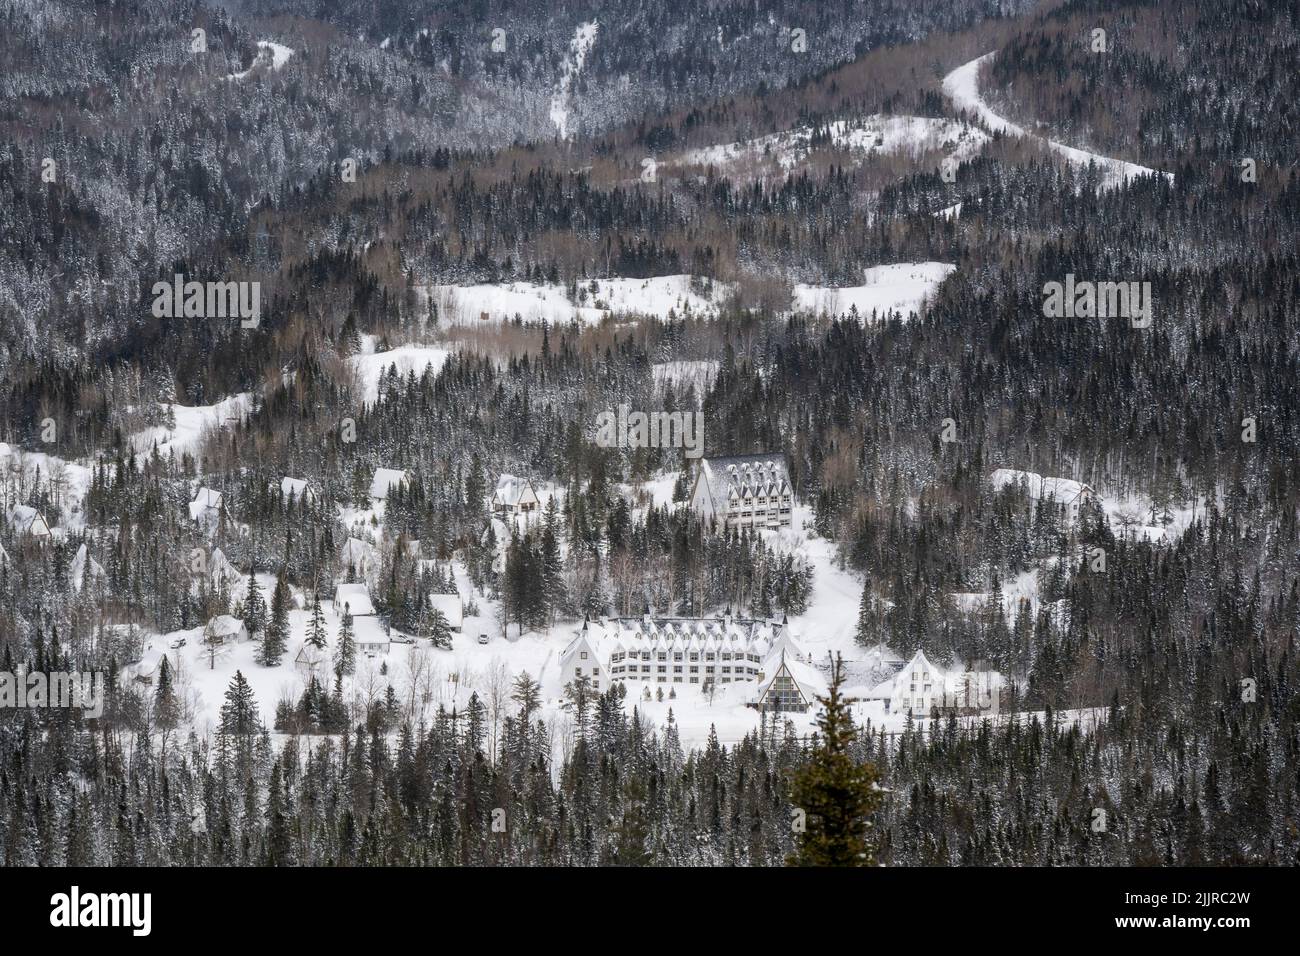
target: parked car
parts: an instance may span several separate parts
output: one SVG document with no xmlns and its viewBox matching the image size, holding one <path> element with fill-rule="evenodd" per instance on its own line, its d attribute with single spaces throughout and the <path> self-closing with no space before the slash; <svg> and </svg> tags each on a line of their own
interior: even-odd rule
<svg viewBox="0 0 1300 956">
<path fill-rule="evenodd" d="M 481 633 L 478 637 L 478 643 L 481 645 L 485 645 L 489 643 L 489 636 L 485 633 Z"/>
<path fill-rule="evenodd" d="M 180 648 L 186 646 L 187 640 L 184 636 L 179 636 L 171 639 L 168 643 L 169 648 L 175 650 Z"/>
</svg>

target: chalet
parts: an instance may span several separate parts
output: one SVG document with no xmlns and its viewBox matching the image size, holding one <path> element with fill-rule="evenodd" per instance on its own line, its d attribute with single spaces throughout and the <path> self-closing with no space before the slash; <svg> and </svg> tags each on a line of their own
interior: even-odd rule
<svg viewBox="0 0 1300 956">
<path fill-rule="evenodd" d="M 100 564 L 88 555 L 88 546 L 84 542 L 79 548 L 69 570 L 69 579 L 74 591 L 79 592 L 88 583 L 93 586 L 95 582 L 103 581 L 106 576 L 104 569 Z"/>
<path fill-rule="evenodd" d="M 346 575 L 350 570 L 353 577 L 363 580 L 367 579 L 379 569 L 379 555 L 377 549 L 372 545 L 357 538 L 349 537 L 340 552 L 340 570 Z"/>
<path fill-rule="evenodd" d="M 986 670 L 947 671 L 931 663 L 919 648 L 913 656 L 896 675 L 879 685 L 874 696 L 885 701 L 886 711 L 896 714 L 911 712 L 914 716 L 928 717 L 934 709 L 943 714 L 996 714 L 999 710 L 1001 676 L 995 672 Z"/>
<path fill-rule="evenodd" d="M 385 500 L 393 487 L 409 480 L 409 474 L 403 469 L 377 468 L 372 479 L 369 495 L 372 500 Z"/>
<path fill-rule="evenodd" d="M 391 643 L 390 636 L 377 616 L 366 584 L 344 584 L 337 585 L 334 600 L 334 613 L 340 616 L 346 611 L 352 615 L 354 643 L 358 652 L 371 658 L 387 654 Z"/>
<path fill-rule="evenodd" d="M 1037 473 L 1012 469 L 997 469 L 990 475 L 990 483 L 996 493 L 1010 486 L 1021 488 L 1032 501 L 1050 501 L 1063 508 L 1066 519 L 1071 523 L 1077 520 L 1081 506 L 1088 502 L 1096 502 L 1098 498 L 1094 490 L 1086 484 L 1069 479 L 1045 477 Z"/>
<path fill-rule="evenodd" d="M 794 501 L 787 460 L 783 454 L 761 453 L 755 454 L 701 459 L 689 501 L 691 509 L 704 520 L 711 521 L 730 529 L 748 528 L 773 530 L 791 526 Z"/>
<path fill-rule="evenodd" d="M 805 712 L 817 703 L 817 698 L 828 694 L 828 685 L 824 676 L 814 667 L 781 650 L 770 657 L 764 666 L 765 678 L 759 683 L 753 706 L 760 710 L 774 712 Z"/>
<path fill-rule="evenodd" d="M 295 658 L 295 665 L 308 676 L 322 670 L 328 662 L 328 657 L 325 649 L 316 647 L 309 643 L 304 642 Z"/>
<path fill-rule="evenodd" d="M 540 500 L 530 480 L 503 473 L 498 479 L 491 501 L 491 510 L 495 515 L 526 515 L 540 510 Z"/>
<path fill-rule="evenodd" d="M 249 637 L 248 632 L 242 621 L 230 615 L 218 615 L 210 620 L 204 630 L 203 641 L 211 645 L 220 646 L 245 640 Z"/>
<path fill-rule="evenodd" d="M 130 674 L 136 682 L 147 685 L 151 685 L 155 682 L 163 660 L 166 655 L 166 649 L 156 644 L 152 643 L 144 649 L 139 660 L 130 666 Z"/>
<path fill-rule="evenodd" d="M 189 512 L 192 520 L 201 525 L 211 524 L 219 520 L 224 507 L 223 493 L 200 486 L 197 490 L 195 497 L 189 505 Z"/>
<path fill-rule="evenodd" d="M 462 631 L 464 618 L 463 603 L 459 594 L 429 594 L 430 608 L 440 610 L 446 619 L 451 630 L 458 632 Z"/>
<path fill-rule="evenodd" d="M 560 656 L 562 682 L 566 685 L 582 675 L 591 679 L 594 690 L 609 686 L 614 680 L 697 685 L 762 680 L 762 662 L 770 656 L 772 646 L 783 639 L 789 625 L 764 620 L 732 618 L 730 614 L 715 618 L 655 618 L 648 614 L 641 617 L 616 618 L 598 623 L 586 621 Z"/>
<path fill-rule="evenodd" d="M 372 603 L 367 585 L 363 583 L 345 583 L 337 585 L 334 598 L 334 605 L 335 613 L 341 616 L 346 608 L 354 617 L 370 616 L 376 614 Z"/>
<path fill-rule="evenodd" d="M 391 645 L 391 638 L 378 617 L 371 614 L 363 616 L 354 616 L 353 625 L 355 647 L 359 653 L 369 658 L 381 657 L 387 654 Z"/>
<path fill-rule="evenodd" d="M 299 503 L 316 503 L 320 496 L 315 484 L 306 479 L 283 477 L 280 484 L 280 490 L 286 502 L 291 499 Z"/>
<path fill-rule="evenodd" d="M 41 540 L 49 540 L 52 536 L 51 529 L 41 512 L 34 508 L 26 505 L 16 505 L 10 510 L 8 518 L 10 526 L 16 536 L 26 536 Z"/>
</svg>

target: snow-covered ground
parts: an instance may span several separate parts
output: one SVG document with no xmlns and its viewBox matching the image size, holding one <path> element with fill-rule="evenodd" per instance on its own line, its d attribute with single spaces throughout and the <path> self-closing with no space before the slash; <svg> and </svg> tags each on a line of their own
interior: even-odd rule
<svg viewBox="0 0 1300 956">
<path fill-rule="evenodd" d="M 566 139 L 570 136 L 569 123 L 570 104 L 574 82 L 581 73 L 587 56 L 596 39 L 599 23 L 592 21 L 579 24 L 569 46 L 569 51 L 562 64 L 557 88 L 552 98 L 550 108 L 550 118 L 555 126 L 560 139 Z"/>
<path fill-rule="evenodd" d="M 702 317 L 713 317 L 732 289 L 727 283 L 695 283 L 688 274 L 646 278 L 613 278 L 586 280 L 578 286 L 577 302 L 570 301 L 566 285 L 525 282 L 467 285 L 434 285 L 427 292 L 437 309 L 440 323 L 465 324 L 506 321 L 519 317 L 526 322 L 597 324 L 610 315 L 640 315 L 666 319 L 670 313 L 680 317 L 687 312 Z"/>
<path fill-rule="evenodd" d="M 282 68 L 295 51 L 291 48 L 272 41 L 258 41 L 257 45 L 259 49 L 254 63 L 247 69 L 243 71 L 226 75 L 228 80 L 239 80 L 248 76 L 260 64 L 268 65 L 272 70 L 278 70 Z"/>
<path fill-rule="evenodd" d="M 952 159 L 963 161 L 978 151 L 988 140 L 988 135 L 976 127 L 955 120 L 904 115 L 876 114 L 857 121 L 837 120 L 824 127 L 830 147 L 845 150 L 862 159 L 875 155 L 896 154 L 915 157 L 936 150 L 942 150 Z M 675 161 L 680 164 L 728 168 L 740 165 L 763 166 L 774 164 L 781 172 L 789 172 L 805 161 L 814 149 L 812 127 L 802 127 L 732 143 L 715 145 L 687 151 Z"/>
<path fill-rule="evenodd" d="M 1134 177 L 1156 174 L 1165 175 L 1172 183 L 1173 175 L 1132 163 L 1061 144 L 1036 135 L 1000 116 L 986 103 L 979 90 L 979 72 L 982 65 L 996 55 L 990 52 L 955 69 L 944 78 L 941 86 L 956 108 L 977 116 L 993 131 L 1019 137 L 1031 137 L 1039 140 L 1073 164 L 1085 167 L 1095 161 L 1103 174 L 1103 187 L 1108 188 L 1118 187 Z"/>
<path fill-rule="evenodd" d="M 404 379 L 408 373 L 413 373 L 417 379 L 430 367 L 436 376 L 452 353 L 447 349 L 414 345 L 405 345 L 383 352 L 372 352 L 373 342 L 368 342 L 369 349 L 361 354 L 353 356 L 349 360 L 357 372 L 362 392 L 362 400 L 369 406 L 378 400 L 380 381 L 394 365 L 399 376 Z"/>
<path fill-rule="evenodd" d="M 179 458 L 184 453 L 196 453 L 206 433 L 240 423 L 252 410 L 252 393 L 239 393 L 211 405 L 191 406 L 173 404 L 169 405 L 175 420 L 175 428 L 157 426 L 144 429 L 129 436 L 131 447 L 140 455 L 150 454 L 156 442 L 161 456 L 166 457 L 173 454 Z"/>
<path fill-rule="evenodd" d="M 793 291 L 793 307 L 796 311 L 842 315 L 855 306 L 859 315 L 865 322 L 874 312 L 880 316 L 896 311 L 904 317 L 921 309 L 922 304 L 956 268 L 954 264 L 936 262 L 896 263 L 872 267 L 865 270 L 864 285 L 840 288 L 797 284 Z"/>
<path fill-rule="evenodd" d="M 678 360 L 662 363 L 657 363 L 652 366 L 652 373 L 654 385 L 657 390 L 662 390 L 669 384 L 680 394 L 693 385 L 700 396 L 708 389 L 717 373 L 720 363 L 715 360 Z"/>
</svg>

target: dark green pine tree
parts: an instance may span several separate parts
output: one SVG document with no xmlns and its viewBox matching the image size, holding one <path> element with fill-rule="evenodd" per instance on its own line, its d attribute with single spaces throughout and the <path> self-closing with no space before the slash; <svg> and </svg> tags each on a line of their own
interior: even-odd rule
<svg viewBox="0 0 1300 956">
<path fill-rule="evenodd" d="M 875 636 L 872 624 L 872 609 L 871 578 L 869 574 L 865 578 L 859 606 L 859 613 L 856 632 L 856 642 L 865 646 L 875 643 Z"/>
<path fill-rule="evenodd" d="M 233 737 L 250 738 L 257 733 L 260 725 L 255 698 L 249 684 L 238 669 L 225 694 L 225 701 L 220 712 L 220 725 L 221 733 Z"/>
<path fill-rule="evenodd" d="M 250 565 L 250 571 L 247 586 L 247 591 L 244 602 L 244 623 L 250 639 L 255 640 L 258 634 L 265 630 L 267 617 L 266 604 L 255 576 L 256 564 Z"/>
<path fill-rule="evenodd" d="M 168 733 L 176 727 L 181 717 L 181 709 L 179 700 L 176 694 L 171 668 L 168 658 L 164 655 L 160 663 L 157 686 L 154 697 L 154 724 L 162 734 L 162 745 L 164 756 Z"/>
<path fill-rule="evenodd" d="M 870 815 L 878 809 L 880 801 L 876 770 L 873 765 L 856 760 L 851 752 L 856 733 L 848 703 L 839 695 L 844 679 L 842 659 L 837 655 L 833 665 L 828 695 L 817 699 L 823 710 L 817 721 L 819 735 L 807 763 L 793 774 L 789 796 L 792 807 L 803 812 L 805 825 L 796 850 L 786 861 L 792 866 L 874 866 L 874 849 L 868 837 Z"/>
<path fill-rule="evenodd" d="M 292 849 L 287 814 L 285 797 L 282 791 L 282 774 L 280 762 L 276 760 L 272 766 L 269 784 L 268 800 L 265 812 L 267 827 L 265 850 L 265 866 L 281 866 L 292 862 L 290 857 Z"/>
<path fill-rule="evenodd" d="M 353 674 L 355 667 L 356 650 L 355 646 L 353 617 L 349 610 L 345 608 L 340 624 L 338 641 L 335 658 L 335 670 L 336 676 L 340 677 L 345 674 Z"/>
<path fill-rule="evenodd" d="M 267 667 L 279 666 L 286 650 L 289 636 L 288 610 L 290 595 L 283 568 L 275 585 L 272 597 L 270 619 L 266 627 L 258 662 Z"/>
<path fill-rule="evenodd" d="M 427 634 L 433 646 L 444 649 L 450 649 L 452 644 L 452 633 L 447 616 L 437 607 L 430 609 L 427 620 Z"/>
<path fill-rule="evenodd" d="M 312 614 L 305 639 L 307 644 L 317 649 L 325 649 L 327 642 L 327 634 L 318 592 L 316 593 L 313 601 Z"/>
</svg>

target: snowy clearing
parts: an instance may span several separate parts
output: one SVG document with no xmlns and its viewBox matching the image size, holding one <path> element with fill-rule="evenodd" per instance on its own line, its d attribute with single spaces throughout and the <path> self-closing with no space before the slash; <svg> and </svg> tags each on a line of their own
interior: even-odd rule
<svg viewBox="0 0 1300 956">
<path fill-rule="evenodd" d="M 273 70 L 280 70 L 294 53 L 293 49 L 272 41 L 258 41 L 257 45 L 259 49 L 258 55 L 249 68 L 243 71 L 226 75 L 226 80 L 240 80 L 248 76 L 258 65 L 264 65 Z"/>
<path fill-rule="evenodd" d="M 816 314 L 843 315 L 855 308 L 864 322 L 874 313 L 880 317 L 895 311 L 904 317 L 920 311 L 923 304 L 956 268 L 955 264 L 935 262 L 897 263 L 872 267 L 864 270 L 864 285 L 839 288 L 798 284 L 794 287 L 792 308 L 798 312 L 811 312 Z"/>
<path fill-rule="evenodd" d="M 838 120 L 829 124 L 821 131 L 826 139 L 816 140 L 815 136 L 819 131 L 807 126 L 733 143 L 710 146 L 688 151 L 676 160 L 677 164 L 727 167 L 747 163 L 774 163 L 785 173 L 802 164 L 815 149 L 826 147 L 845 150 L 862 159 L 875 155 L 895 154 L 916 157 L 935 150 L 943 150 L 951 158 L 962 161 L 975 154 L 989 139 L 981 129 L 955 120 L 904 115 L 876 114 L 857 121 Z"/>
<path fill-rule="evenodd" d="M 616 315 L 647 316 L 665 319 L 671 315 L 681 317 L 688 313 L 701 317 L 714 317 L 731 290 L 729 285 L 680 274 L 648 278 L 612 278 L 587 280 L 578 284 L 575 291 L 576 301 L 571 301 L 569 290 L 565 285 L 527 282 L 466 285 L 434 285 L 427 292 L 438 312 L 439 322 L 462 324 L 510 321 L 517 317 L 526 322 L 598 324 L 607 317 Z"/>
<path fill-rule="evenodd" d="M 563 140 L 570 137 L 569 123 L 570 101 L 573 91 L 573 84 L 582 71 L 587 56 L 595 41 L 598 29 L 598 22 L 592 21 L 579 24 L 569 46 L 569 52 L 562 64 L 558 87 L 552 98 L 549 115 L 556 128 L 559 138 Z"/>
</svg>

